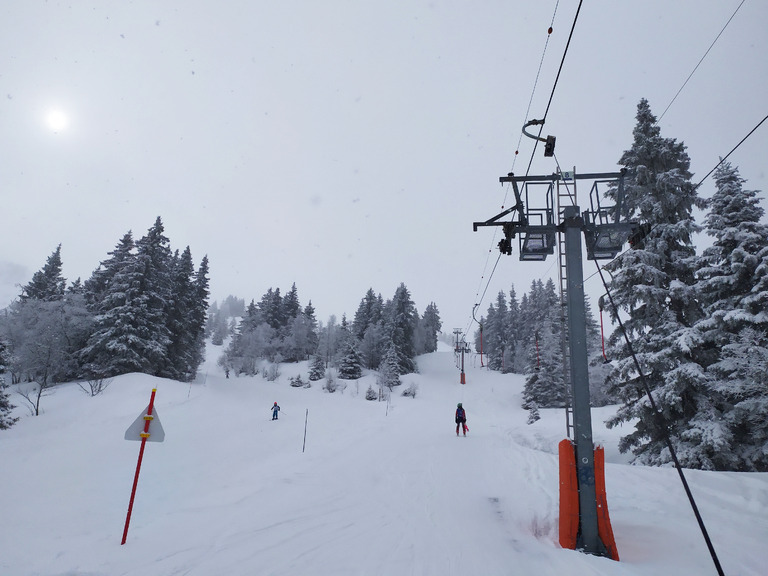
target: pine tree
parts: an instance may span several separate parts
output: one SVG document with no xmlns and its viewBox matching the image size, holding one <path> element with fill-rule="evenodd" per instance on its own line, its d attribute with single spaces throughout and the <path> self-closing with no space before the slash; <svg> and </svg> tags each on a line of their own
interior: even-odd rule
<svg viewBox="0 0 768 576">
<path fill-rule="evenodd" d="M 721 448 L 718 452 L 708 450 L 705 455 L 712 469 L 741 471 L 768 472 L 768 372 L 768 340 L 764 330 L 747 327 L 739 331 L 735 340 L 722 346 L 718 361 L 709 368 L 716 377 L 715 391 L 726 401 L 722 419 L 708 422 L 702 418 L 702 429 L 707 431 Z M 723 420 L 725 429 L 720 425 Z M 707 442 L 710 446 L 716 442 Z"/>
<path fill-rule="evenodd" d="M 691 328 L 703 315 L 693 286 L 696 263 L 692 235 L 700 230 L 692 215 L 693 208 L 703 206 L 691 181 L 690 162 L 684 144 L 662 137 L 656 119 L 651 112 L 647 100 L 639 102 L 633 146 L 622 155 L 619 163 L 628 170 L 622 216 L 650 225 L 650 231 L 641 242 L 605 267 L 613 274 L 610 286 L 614 301 L 626 317 L 624 324 L 641 361 L 642 370 L 666 422 L 683 464 L 697 466 L 696 458 L 685 458 L 692 450 L 693 442 L 686 439 L 691 433 L 696 414 L 705 414 L 714 417 L 710 381 L 702 366 Z M 620 440 L 621 451 L 632 450 L 638 462 L 660 466 L 670 460 L 662 430 L 658 429 L 655 417 L 622 335 L 615 331 L 609 341 L 613 368 L 608 378 L 612 393 L 617 394 L 624 403 L 607 425 L 614 426 L 627 422 L 636 422 L 634 431 Z"/>
<path fill-rule="evenodd" d="M 136 242 L 136 261 L 140 275 L 139 300 L 133 308 L 140 331 L 142 341 L 139 345 L 149 366 L 149 373 L 153 375 L 174 377 L 168 353 L 168 349 L 171 342 L 170 332 L 168 328 L 168 315 L 172 302 L 172 289 L 171 270 L 172 260 L 169 240 L 164 234 L 164 227 L 159 216 L 154 225 L 148 230 L 146 235 Z"/>
<path fill-rule="evenodd" d="M 125 234 L 111 255 L 86 283 L 86 298 L 92 311 L 96 313 L 94 329 L 79 355 L 83 376 L 87 378 L 105 378 L 131 372 L 141 372 L 154 375 L 168 375 L 171 371 L 168 350 L 171 340 L 168 325 L 168 311 L 172 307 L 171 292 L 171 254 L 168 240 L 165 236 L 161 220 L 159 216 L 144 238 L 132 245 L 131 233 Z"/>
<path fill-rule="evenodd" d="M 437 306 L 434 302 L 430 302 L 425 309 L 421 319 L 421 323 L 424 333 L 424 352 L 428 353 L 437 351 L 438 336 L 442 328 L 442 324 Z"/>
<path fill-rule="evenodd" d="M 506 340 L 506 356 L 504 360 L 504 365 L 508 371 L 516 371 L 517 365 L 517 352 L 520 345 L 520 304 L 517 299 L 515 288 L 512 286 L 509 291 L 508 306 L 508 313 L 506 323 L 508 334 Z"/>
<path fill-rule="evenodd" d="M 30 299 L 42 301 L 52 301 L 61 300 L 65 294 L 66 281 L 62 276 L 61 244 L 55 250 L 48 258 L 43 268 L 34 274 L 30 283 L 23 287 L 20 299 L 22 303 Z"/>
<path fill-rule="evenodd" d="M 279 288 L 274 289 L 270 287 L 266 293 L 262 297 L 258 306 L 263 319 L 272 329 L 279 330 L 284 324 L 284 319 L 282 299 Z"/>
<path fill-rule="evenodd" d="M 224 353 L 225 363 L 229 366 L 238 374 L 254 375 L 257 371 L 256 360 L 263 351 L 259 345 L 258 332 L 259 327 L 263 325 L 268 327 L 262 320 L 262 315 L 254 301 L 251 301 L 246 309 L 245 314 L 238 326 L 233 338 Z"/>
<path fill-rule="evenodd" d="M 715 238 L 714 244 L 703 252 L 698 273 L 699 293 L 707 314 L 695 327 L 704 362 L 715 381 L 714 390 L 717 394 L 716 411 L 698 419 L 697 435 L 706 437 L 696 455 L 702 467 L 723 470 L 766 471 L 768 466 L 768 386 L 768 322 L 765 318 L 765 296 L 760 298 L 760 284 L 768 270 L 768 226 L 760 222 L 765 212 L 759 205 L 758 191 L 744 190 L 737 168 L 724 161 L 715 172 L 716 191 L 709 203 L 710 211 L 705 219 L 706 233 Z"/>
<path fill-rule="evenodd" d="M 104 271 L 109 277 L 109 281 L 104 284 L 103 292 L 92 292 L 93 302 L 91 306 L 96 314 L 94 330 L 86 344 L 79 352 L 83 378 L 106 378 L 130 372 L 149 372 L 150 367 L 143 354 L 143 345 L 145 330 L 134 314 L 134 308 L 142 303 L 143 299 L 140 289 L 141 277 L 134 254 L 124 253 L 122 258 L 112 260 Z"/>
<path fill-rule="evenodd" d="M 364 337 L 365 333 L 371 325 L 377 324 L 382 318 L 382 310 L 383 306 L 380 294 L 377 298 L 372 288 L 369 288 L 359 305 L 354 317 L 352 324 L 352 330 L 355 336 L 361 341 Z"/>
<path fill-rule="evenodd" d="M 416 365 L 414 361 L 415 354 L 414 339 L 414 331 L 418 318 L 415 306 L 411 299 L 410 294 L 405 284 L 401 283 L 398 287 L 387 311 L 387 329 L 389 333 L 389 338 L 398 358 L 399 374 L 406 374 L 416 371 Z"/>
<path fill-rule="evenodd" d="M 376 381 L 379 383 L 380 394 L 384 387 L 390 389 L 401 384 L 400 377 L 400 371 L 399 356 L 395 346 L 392 343 L 388 348 L 386 353 L 379 367 L 379 374 Z"/>
<path fill-rule="evenodd" d="M 246 307 L 245 300 L 232 295 L 228 295 L 221 304 L 220 308 L 225 317 L 229 318 L 232 317 L 242 317 L 245 313 Z"/>
<path fill-rule="evenodd" d="M 197 299 L 193 280 L 194 268 L 190 249 L 188 245 L 180 256 L 177 251 L 171 262 L 170 271 L 171 288 L 166 312 L 168 329 L 170 341 L 167 349 L 168 363 L 164 376 L 181 381 L 189 381 L 193 377 L 197 367 L 194 363 L 193 355 L 195 351 L 197 332 L 192 326 L 192 315 Z"/>
<path fill-rule="evenodd" d="M 128 231 L 121 239 L 116 246 L 114 250 L 107 254 L 111 257 L 106 260 L 101 262 L 99 266 L 84 283 L 84 292 L 89 309 L 95 312 L 101 311 L 101 303 L 108 288 L 118 270 L 121 270 L 126 262 L 131 262 L 135 259 L 134 248 L 134 243 L 131 231 Z"/>
<path fill-rule="evenodd" d="M 496 303 L 489 306 L 484 326 L 484 343 L 487 352 L 488 366 L 491 370 L 503 371 L 505 367 L 504 362 L 509 334 L 508 323 L 508 309 L 504 292 L 500 291 L 497 296 Z"/>
<path fill-rule="evenodd" d="M 206 334 L 205 329 L 208 305 L 208 299 L 210 294 L 209 285 L 209 262 L 206 254 L 202 260 L 194 276 L 194 296 L 189 323 L 189 328 L 191 335 L 191 345 L 189 369 L 189 374 L 192 379 L 205 358 L 205 342 Z"/>
<path fill-rule="evenodd" d="M 9 395 L 6 391 L 8 387 L 5 381 L 5 376 L 7 369 L 10 365 L 10 357 L 5 342 L 0 337 L 0 430 L 4 430 L 10 428 L 18 419 L 11 416 L 11 412 L 15 407 L 10 401 Z"/>
<path fill-rule="evenodd" d="M 303 314 L 306 319 L 307 329 L 308 327 L 307 346 L 306 353 L 309 355 L 314 354 L 317 349 L 319 344 L 318 329 L 318 325 L 314 308 L 311 299 L 308 304 L 304 309 Z"/>
<path fill-rule="evenodd" d="M 716 329 L 721 326 L 724 335 L 737 333 L 742 327 L 768 324 L 761 316 L 765 308 L 754 305 L 754 297 L 760 276 L 757 269 L 764 263 L 763 254 L 768 246 L 768 225 L 760 223 L 765 211 L 759 205 L 760 199 L 757 191 L 743 189 L 744 180 L 738 175 L 738 170 L 725 161 L 715 170 L 716 191 L 709 203 L 710 210 L 704 222 L 707 234 L 715 238 L 714 244 L 703 252 L 698 273 L 700 291 L 709 319 L 702 327 Z M 713 336 L 712 341 L 715 346 L 722 342 Z M 736 315 L 734 310 L 744 310 Z"/>
<path fill-rule="evenodd" d="M 325 360 L 322 354 L 316 353 L 312 358 L 310 365 L 310 369 L 309 378 L 310 381 L 317 381 L 323 379 L 325 376 L 326 371 L 325 364 Z"/>
<path fill-rule="evenodd" d="M 370 324 L 366 330 L 361 345 L 361 356 L 365 367 L 374 370 L 378 368 L 385 352 L 385 346 L 387 342 L 386 333 L 386 329 L 382 320 L 374 324 Z"/>
<path fill-rule="evenodd" d="M 523 394 L 523 408 L 534 411 L 540 408 L 557 408 L 565 406 L 566 392 L 562 359 L 559 319 L 550 317 L 542 319 L 539 330 L 534 333 L 534 345 L 528 348 L 528 366 Z"/>
<path fill-rule="evenodd" d="M 516 343 L 516 348 L 517 352 L 515 356 L 513 369 L 515 373 L 524 374 L 527 370 L 527 363 L 528 361 L 527 352 L 530 346 L 534 344 L 535 324 L 535 320 L 532 315 L 528 293 L 523 293 L 520 301 L 517 330 L 516 333 L 517 338 Z"/>
<path fill-rule="evenodd" d="M 346 345 L 346 351 L 341 359 L 338 371 L 338 378 L 346 380 L 354 380 L 359 379 L 362 375 L 362 368 L 360 356 L 358 352 L 356 344 L 353 338 L 350 338 Z"/>
<path fill-rule="evenodd" d="M 530 411 L 530 422 L 536 421 L 539 408 L 565 407 L 566 397 L 565 368 L 563 364 L 563 328 L 558 298 L 554 282 L 549 278 L 546 283 L 538 279 L 532 282 L 530 292 L 522 298 L 519 316 L 531 324 L 525 326 L 528 340 L 524 348 L 526 352 L 526 363 L 524 371 L 526 378 L 523 395 L 523 407 Z"/>
<path fill-rule="evenodd" d="M 293 283 L 290 291 L 285 296 L 282 301 L 282 316 L 284 322 L 288 323 L 299 315 L 301 311 L 297 288 L 295 283 Z"/>
<path fill-rule="evenodd" d="M 229 335 L 229 329 L 228 318 L 224 315 L 223 311 L 216 306 L 216 302 L 215 301 L 208 314 L 207 328 L 210 332 L 211 342 L 214 346 L 219 346 L 223 345 L 224 341 Z"/>
<path fill-rule="evenodd" d="M 311 308 L 309 316 L 306 311 L 298 313 L 300 314 L 291 320 L 287 329 L 287 333 L 282 342 L 282 351 L 285 361 L 293 362 L 306 360 L 309 357 L 317 350 L 317 344 L 316 323 L 314 320 L 314 312 Z"/>
<path fill-rule="evenodd" d="M 350 325 L 347 321 L 346 314 L 342 314 L 342 319 L 336 334 L 336 345 L 337 353 L 334 358 L 334 366 L 339 366 L 342 359 L 346 354 L 350 341 L 355 340 L 355 338 L 350 330 Z"/>
</svg>

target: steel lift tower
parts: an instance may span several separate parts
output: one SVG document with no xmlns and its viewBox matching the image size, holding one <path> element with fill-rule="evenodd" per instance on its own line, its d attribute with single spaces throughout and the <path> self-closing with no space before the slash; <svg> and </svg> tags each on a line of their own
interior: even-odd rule
<svg viewBox="0 0 768 576">
<path fill-rule="evenodd" d="M 497 246 L 502 253 L 512 255 L 512 239 L 519 238 L 519 257 L 521 261 L 543 261 L 557 250 L 560 266 L 560 289 L 564 329 L 563 351 L 565 379 L 569 401 L 566 407 L 566 426 L 568 435 L 573 434 L 578 490 L 578 534 L 575 547 L 591 554 L 611 555 L 598 533 L 598 499 L 595 483 L 595 451 L 592 434 L 587 351 L 586 320 L 582 260 L 582 233 L 584 237 L 588 259 L 613 259 L 636 227 L 636 223 L 622 221 L 625 172 L 578 174 L 574 172 L 560 172 L 546 176 L 516 176 L 512 173 L 499 179 L 502 184 L 512 184 L 516 204 L 486 221 L 473 223 L 474 232 L 480 227 L 497 226 L 502 228 L 504 236 Z M 581 212 L 576 196 L 577 183 L 581 181 L 591 181 L 588 210 Z M 602 186 L 611 191 L 613 205 L 602 206 L 599 190 Z"/>
</svg>

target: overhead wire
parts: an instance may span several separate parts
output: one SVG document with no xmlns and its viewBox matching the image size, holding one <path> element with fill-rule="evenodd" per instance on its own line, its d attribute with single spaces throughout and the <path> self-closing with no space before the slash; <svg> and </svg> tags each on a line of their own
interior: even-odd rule
<svg viewBox="0 0 768 576">
<path fill-rule="evenodd" d="M 558 83 L 570 45 L 581 8 L 584 0 L 580 0 L 569 34 L 564 51 L 553 86 L 544 114 L 540 122 L 538 137 L 535 141 L 534 146 L 526 172 L 526 176 L 528 176 L 543 129 L 545 121 L 552 103 Z"/>
<path fill-rule="evenodd" d="M 768 119 L 768 114 L 735 146 L 725 157 L 724 157 L 709 171 L 695 187 L 698 188 L 722 163 L 726 161 L 729 156 L 737 149 Z"/>
<path fill-rule="evenodd" d="M 728 19 L 701 58 L 657 120 L 661 120 L 676 100 L 719 39 L 742 6 L 746 0 L 742 0 Z M 544 116 L 540 125 L 538 136 L 540 139 L 543 129 L 544 121 L 546 119 L 565 58 L 582 3 L 580 1 L 577 11 L 566 46 L 558 73 Z M 768 119 L 767 115 L 724 157 L 709 171 L 695 187 L 698 188 L 717 168 L 721 164 Z M 539 140 L 537 139 L 527 168 L 526 177 L 529 173 Z M 613 259 L 615 260 L 621 256 L 629 249 L 625 249 Z M 560 170 L 559 162 L 555 155 L 555 159 L 559 170 Z M 595 275 L 594 273 L 584 280 L 584 282 Z"/>
<path fill-rule="evenodd" d="M 477 301 L 473 308 L 473 316 L 466 331 L 468 332 L 474 319 L 474 311 L 481 303 L 487 291 L 496 268 L 498 264 L 498 258 L 487 281 L 483 295 L 478 301 L 477 297 L 480 293 L 493 249 L 496 244 L 497 230 L 494 231 L 491 242 L 483 269 L 475 296 Z M 526 111 L 525 118 L 529 115 L 538 84 L 549 42 L 553 29 L 554 23 L 559 5 L 559 0 L 557 0 L 555 6 L 542 53 Z M 514 171 L 515 166 L 521 143 L 523 134 L 520 134 L 512 163 L 511 171 Z M 506 205 L 509 192 L 509 185 L 507 185 L 501 207 L 502 211 Z"/>
<path fill-rule="evenodd" d="M 658 407 L 623 322 L 620 317 L 618 308 L 615 303 L 599 264 L 595 261 L 596 266 L 610 303 L 613 310 L 613 314 L 617 321 L 624 337 L 628 351 L 632 358 L 639 378 L 643 388 L 649 400 L 657 430 L 663 437 L 667 449 L 677 470 L 690 504 L 719 576 L 724 576 L 723 570 L 693 495 L 691 491 L 671 440 L 666 420 Z"/>
<path fill-rule="evenodd" d="M 763 119 L 758 122 L 728 153 L 723 157 L 715 165 L 694 187 L 694 189 L 698 189 L 720 165 L 724 162 L 764 123 L 768 120 L 768 114 Z M 631 249 L 631 247 L 625 249 L 620 253 L 615 256 L 612 260 L 601 267 L 603 268 L 621 257 Z M 595 276 L 597 272 L 584 279 L 583 283 Z M 656 226 L 652 226 L 649 231 L 650 232 Z"/>
<path fill-rule="evenodd" d="M 569 34 L 559 66 L 558 70 L 547 104 L 544 115 L 540 124 L 539 132 L 538 136 L 541 137 L 544 122 L 551 106 L 558 83 L 566 58 L 578 19 L 583 0 L 580 0 Z M 536 150 L 539 139 L 536 139 L 529 163 L 526 172 L 526 176 L 529 174 Z M 493 271 L 489 276 L 484 294 L 487 290 L 496 268 L 495 265 Z M 533 99 L 533 93 L 526 113 L 526 120 L 530 111 L 531 103 Z M 549 40 L 549 35 L 551 35 L 553 28 L 551 24 L 548 33 L 547 45 Z M 482 297 L 475 305 L 472 311 L 479 306 L 482 301 Z M 536 81 L 537 83 L 542 64 L 540 62 L 539 71 L 537 74 Z M 467 332 L 472 323 L 470 320 Z M 559 0 L 555 10 L 555 14 L 559 4 Z M 518 145 L 519 150 L 519 143 L 522 138 L 522 133 Z M 552 25 L 554 22 L 554 14 L 553 16 Z M 486 270 L 487 268 L 487 260 L 486 261 Z M 494 235 L 494 241 L 496 236 Z M 543 54 L 542 61 L 543 63 Z M 506 204 L 506 195 L 505 202 Z"/>
<path fill-rule="evenodd" d="M 709 47 L 694 68 L 670 102 L 659 117 L 658 120 L 661 120 L 680 94 L 713 47 L 737 13 L 746 0 L 742 0 L 742 1 L 735 10 L 712 42 Z"/>
</svg>

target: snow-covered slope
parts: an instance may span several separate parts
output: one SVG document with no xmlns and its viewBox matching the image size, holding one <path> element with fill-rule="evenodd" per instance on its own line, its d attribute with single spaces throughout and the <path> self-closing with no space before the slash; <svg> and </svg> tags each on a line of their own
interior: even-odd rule
<svg viewBox="0 0 768 576">
<path fill-rule="evenodd" d="M 615 448 L 621 430 L 606 430 L 602 423 L 610 408 L 593 411 L 595 438 L 606 446 L 608 501 L 621 563 L 560 548 L 557 542 L 558 490 L 556 447 L 565 430 L 562 411 L 542 411 L 543 419 L 530 427 L 520 406 L 523 378 L 489 372 L 467 361 L 465 385 L 461 385 L 452 352 L 443 351 L 419 358 L 420 373 L 403 376 L 403 389 L 413 382 L 420 388 L 414 400 L 394 393 L 389 403 L 365 401 L 365 390 L 376 379 L 371 374 L 333 394 L 322 391 L 320 382 L 307 389 L 289 387 L 288 378 L 300 372 L 306 381 L 307 365 L 285 365 L 277 382 L 256 378 L 223 378 L 210 352 L 205 375 L 191 385 L 134 374 L 116 378 L 102 396 L 88 397 L 74 384 L 59 387 L 42 402 L 43 416 L 25 416 L 11 429 L 0 433 L 0 574 L 61 576 L 370 575 L 538 575 L 698 575 L 717 574 L 674 470 L 631 467 Z M 768 562 L 768 474 L 688 472 L 688 479 L 727 575 L 764 576 Z M 157 387 L 156 407 L 166 435 L 164 442 L 147 444 L 127 544 L 120 543 L 140 443 L 123 440 L 124 431 L 146 407 L 152 387 Z M 458 401 L 466 406 L 470 431 L 466 438 L 454 436 L 453 412 Z M 282 407 L 280 421 L 271 421 L 270 406 L 276 400 Z M 306 450 L 302 452 L 306 419 Z"/>
</svg>

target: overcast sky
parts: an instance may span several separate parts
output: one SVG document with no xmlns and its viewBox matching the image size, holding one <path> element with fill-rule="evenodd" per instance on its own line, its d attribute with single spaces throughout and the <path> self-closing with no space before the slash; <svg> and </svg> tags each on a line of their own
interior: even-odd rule
<svg viewBox="0 0 768 576">
<path fill-rule="evenodd" d="M 10 302 L 61 242 L 66 279 L 87 278 L 128 229 L 139 239 L 160 215 L 173 248 L 190 246 L 196 262 L 209 255 L 212 300 L 233 294 L 250 302 L 272 287 L 287 291 L 295 281 L 303 306 L 311 299 L 321 320 L 346 313 L 350 320 L 368 287 L 390 299 L 399 283 L 406 283 L 420 312 L 433 300 L 441 311 L 445 331 L 467 327 L 497 257 L 495 228 L 472 232 L 472 222 L 490 219 L 512 200 L 497 179 L 511 171 L 524 175 L 535 143 L 519 134 L 524 122 L 543 116 L 579 2 L 560 0 L 530 112 L 526 113 L 557 1 L 280 1 L 79 1 L 6 0 L 0 4 L 0 307 Z M 560 167 L 584 173 L 614 171 L 621 153 L 631 145 L 637 102 L 644 96 L 659 117 L 742 0 L 698 0 L 584 1 L 543 133 L 556 135 Z M 661 121 L 662 135 L 686 142 L 695 176 L 701 178 L 768 113 L 768 1 L 747 0 Z M 515 253 L 499 262 L 477 317 L 500 290 L 527 291 L 532 279 L 557 275 L 555 258 L 541 264 L 521 263 Z M 765 161 L 768 139 L 767 122 L 731 158 L 750 188 L 768 191 Z M 552 174 L 557 165 L 538 148 L 530 174 Z M 587 293 L 600 295 L 597 277 L 587 279 Z M 704 197 L 714 192 L 711 178 L 700 189 Z M 585 277 L 596 270 L 585 260 Z"/>
</svg>

